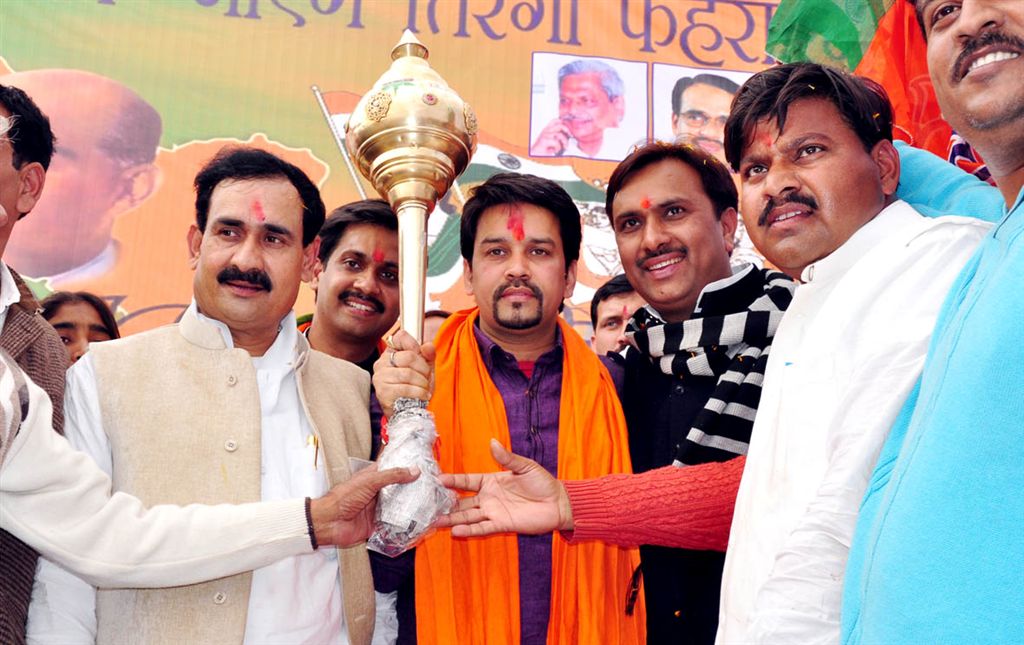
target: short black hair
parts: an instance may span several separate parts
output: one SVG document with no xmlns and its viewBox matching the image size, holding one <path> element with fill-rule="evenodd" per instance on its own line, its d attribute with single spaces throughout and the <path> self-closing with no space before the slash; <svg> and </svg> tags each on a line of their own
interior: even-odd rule
<svg viewBox="0 0 1024 645">
<path fill-rule="evenodd" d="M 759 122 L 766 120 L 773 122 L 780 131 L 784 128 L 789 107 L 796 101 L 804 99 L 823 99 L 831 102 L 868 151 L 881 140 L 892 141 L 893 122 L 891 105 L 883 87 L 870 79 L 856 76 L 838 69 L 814 63 L 792 63 L 769 68 L 752 76 L 743 86 L 735 97 L 725 129 L 724 144 L 726 157 L 734 170 L 738 171 L 743 151 Z"/>
<path fill-rule="evenodd" d="M 616 195 L 629 181 L 634 174 L 649 166 L 667 159 L 672 159 L 682 162 L 694 170 L 699 176 L 705 193 L 711 201 L 716 217 L 720 219 L 723 213 L 730 208 L 736 209 L 738 205 L 738 193 L 734 182 L 727 168 L 715 157 L 698 146 L 686 143 L 670 143 L 655 141 L 641 146 L 625 158 L 615 169 L 609 179 L 606 195 L 606 210 L 609 220 L 614 220 L 613 202 Z"/>
<path fill-rule="evenodd" d="M 317 187 L 300 168 L 264 150 L 242 146 L 228 146 L 221 149 L 198 173 L 194 182 L 196 193 L 196 221 L 199 229 L 205 233 L 211 196 L 217 185 L 226 180 L 247 180 L 269 178 L 286 178 L 296 189 L 303 204 L 302 245 L 307 246 L 315 239 L 325 219 L 325 207 Z"/>
<path fill-rule="evenodd" d="M 21 169 L 25 163 L 40 163 L 45 171 L 50 166 L 56 140 L 48 118 L 25 92 L 17 87 L 0 84 L 0 104 L 11 116 L 10 127 L 4 136 L 10 141 L 13 151 L 12 158 L 14 169 Z"/>
<path fill-rule="evenodd" d="M 40 304 L 40 312 L 43 318 L 48 321 L 57 315 L 60 309 L 66 305 L 83 303 L 92 307 L 96 312 L 111 339 L 120 338 L 119 328 L 115 317 L 108 304 L 98 296 L 92 293 L 83 291 L 76 292 L 58 291 L 50 294 Z"/>
<path fill-rule="evenodd" d="M 369 199 L 349 203 L 333 210 L 327 218 L 319 232 L 320 244 L 318 256 L 322 264 L 326 264 L 349 226 L 355 224 L 369 224 L 381 227 L 387 230 L 397 232 L 398 228 L 398 222 L 397 217 L 388 202 L 382 199 Z"/>
<path fill-rule="evenodd" d="M 580 212 L 570 196 L 562 187 L 553 181 L 535 175 L 511 173 L 497 173 L 476 187 L 464 206 L 461 220 L 460 245 L 462 257 L 471 265 L 477 230 L 480 218 L 487 209 L 496 206 L 518 204 L 530 204 L 551 212 L 558 221 L 566 268 L 578 259 L 582 237 L 582 228 Z"/>
<path fill-rule="evenodd" d="M 597 326 L 598 310 L 599 304 L 610 297 L 622 294 L 635 292 L 634 288 L 628 281 L 625 274 L 620 273 L 610 279 L 595 291 L 590 307 L 590 311 L 592 326 L 596 331 Z"/>
<path fill-rule="evenodd" d="M 704 73 L 691 77 L 683 77 L 678 79 L 673 88 L 671 97 L 673 114 L 680 114 L 682 97 L 683 93 L 690 87 L 694 85 L 701 84 L 717 88 L 725 91 L 732 95 L 736 94 L 740 87 L 737 83 L 725 77 L 717 75 Z"/>
</svg>

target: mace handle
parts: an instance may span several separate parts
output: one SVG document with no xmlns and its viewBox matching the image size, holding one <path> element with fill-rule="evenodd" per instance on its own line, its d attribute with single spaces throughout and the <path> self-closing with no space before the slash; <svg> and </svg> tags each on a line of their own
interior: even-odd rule
<svg viewBox="0 0 1024 645">
<path fill-rule="evenodd" d="M 399 247 L 400 315 L 401 327 L 419 343 L 423 341 L 423 317 L 425 300 L 427 255 L 426 250 L 427 218 L 428 213 L 425 205 L 415 201 L 409 201 L 400 205 L 397 211 L 399 234 Z"/>
</svg>

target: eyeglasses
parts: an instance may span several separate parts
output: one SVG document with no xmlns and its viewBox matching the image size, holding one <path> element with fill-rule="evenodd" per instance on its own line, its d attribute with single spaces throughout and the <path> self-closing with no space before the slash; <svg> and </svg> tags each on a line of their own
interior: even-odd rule
<svg viewBox="0 0 1024 645">
<path fill-rule="evenodd" d="M 708 123 L 713 121 L 716 126 L 724 128 L 728 119 L 728 115 L 719 115 L 714 117 L 700 110 L 689 110 L 679 114 L 681 119 L 688 127 L 699 128 L 706 126 Z"/>
</svg>

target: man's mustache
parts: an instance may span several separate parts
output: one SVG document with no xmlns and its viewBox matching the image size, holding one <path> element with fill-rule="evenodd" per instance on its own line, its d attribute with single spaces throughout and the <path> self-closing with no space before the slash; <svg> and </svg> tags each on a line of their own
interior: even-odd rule
<svg viewBox="0 0 1024 645">
<path fill-rule="evenodd" d="M 672 253 L 679 253 L 685 258 L 688 254 L 688 249 L 686 246 L 682 246 L 671 248 L 664 246 L 638 257 L 635 261 L 636 266 L 641 269 L 644 269 L 644 264 L 651 259 L 664 255 Z"/>
<path fill-rule="evenodd" d="M 506 291 L 512 288 L 525 288 L 530 290 L 532 294 L 539 302 L 543 303 L 543 292 L 535 285 L 527 280 L 514 280 L 500 285 L 494 292 L 493 300 L 496 306 Z"/>
<path fill-rule="evenodd" d="M 355 298 L 367 302 L 373 306 L 378 313 L 384 313 L 385 309 L 385 305 L 378 299 L 372 296 L 353 290 L 345 290 L 339 294 L 339 301 L 343 301 L 349 298 Z"/>
<path fill-rule="evenodd" d="M 772 210 L 785 204 L 792 203 L 802 204 L 814 210 L 818 210 L 818 205 L 815 199 L 809 195 L 804 195 L 797 193 L 792 193 L 781 199 L 769 198 L 769 199 L 757 221 L 758 226 L 763 226 Z"/>
<path fill-rule="evenodd" d="M 245 282 L 268 292 L 272 291 L 273 287 L 270 277 L 263 271 L 258 269 L 251 269 L 247 271 L 242 271 L 233 265 L 224 269 L 218 273 L 217 278 L 218 283 L 223 284 L 230 282 Z"/>
<path fill-rule="evenodd" d="M 1024 55 L 1024 42 L 1020 39 L 1000 31 L 987 31 L 977 37 L 966 41 L 960 54 L 957 58 L 951 72 L 952 80 L 955 84 L 963 79 L 967 72 L 966 60 L 982 48 L 993 45 L 1008 45 Z"/>
</svg>

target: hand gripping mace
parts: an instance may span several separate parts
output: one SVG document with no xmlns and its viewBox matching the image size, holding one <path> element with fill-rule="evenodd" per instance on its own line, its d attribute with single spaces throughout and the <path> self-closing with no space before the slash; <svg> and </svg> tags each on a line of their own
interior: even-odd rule
<svg viewBox="0 0 1024 645">
<path fill-rule="evenodd" d="M 345 145 L 363 175 L 390 204 L 397 215 L 399 230 L 400 319 L 402 328 L 422 343 L 426 266 L 426 217 L 468 165 L 476 146 L 477 121 L 473 111 L 428 64 L 428 49 L 407 29 L 391 53 L 392 65 L 359 102 L 346 126 Z M 440 513 L 448 511 L 454 497 L 438 481 L 439 468 L 432 454 L 437 432 L 425 401 L 399 398 L 388 426 L 388 444 L 383 448 L 378 463 L 380 468 L 420 466 L 421 476 L 413 483 L 390 486 L 381 491 L 377 509 L 377 528 L 369 543 L 370 548 L 394 556 L 414 545 Z"/>
</svg>

